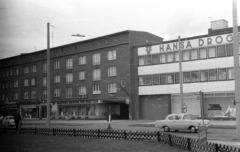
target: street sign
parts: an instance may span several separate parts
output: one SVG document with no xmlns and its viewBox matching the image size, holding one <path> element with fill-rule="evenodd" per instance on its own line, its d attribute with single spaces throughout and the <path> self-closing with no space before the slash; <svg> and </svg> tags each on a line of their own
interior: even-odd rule
<svg viewBox="0 0 240 152">
<path fill-rule="evenodd" d="M 198 126 L 198 144 L 200 145 L 206 142 L 207 142 L 207 127 L 203 125 L 204 126 Z"/>
</svg>

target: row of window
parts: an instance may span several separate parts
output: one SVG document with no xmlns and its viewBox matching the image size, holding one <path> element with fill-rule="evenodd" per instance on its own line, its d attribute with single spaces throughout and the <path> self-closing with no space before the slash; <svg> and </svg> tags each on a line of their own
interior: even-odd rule
<svg viewBox="0 0 240 152">
<path fill-rule="evenodd" d="M 229 80 L 233 80 L 234 78 L 234 69 L 232 68 L 223 68 L 219 69 L 214 69 L 195 71 L 184 71 L 183 74 L 183 83 L 188 83 L 205 82 L 220 81 Z M 149 75 L 139 76 L 139 86 L 143 86 L 160 85 L 175 84 L 179 84 L 180 82 L 179 76 L 179 72 L 175 72 L 177 73 L 168 73 Z"/>
<path fill-rule="evenodd" d="M 17 88 L 18 86 L 18 81 L 14 81 L 13 83 L 13 87 L 12 84 L 12 82 L 8 82 L 2 83 L 0 85 L 0 89 L 4 89 L 7 88 L 5 89 L 12 88 Z"/>
<path fill-rule="evenodd" d="M 182 61 L 190 61 L 196 60 L 207 59 L 223 57 L 233 56 L 233 44 L 227 44 L 225 45 L 213 46 L 209 47 L 199 48 L 187 50 L 182 50 Z M 162 64 L 168 63 L 179 62 L 179 51 L 174 51 L 176 52 L 168 52 L 156 54 L 141 56 L 139 56 L 139 66 L 149 65 Z"/>
<path fill-rule="evenodd" d="M 5 77 L 6 75 L 6 77 L 10 76 L 17 75 L 19 74 L 18 69 L 12 69 L 14 70 L 10 69 L 12 70 L 7 70 L 4 72 L 0 72 L 0 77 Z"/>
</svg>

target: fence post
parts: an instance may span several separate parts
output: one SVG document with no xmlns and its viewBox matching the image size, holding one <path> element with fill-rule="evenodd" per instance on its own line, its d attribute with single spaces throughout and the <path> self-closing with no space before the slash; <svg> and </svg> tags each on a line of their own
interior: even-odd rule
<svg viewBox="0 0 240 152">
<path fill-rule="evenodd" d="M 171 134 L 168 134 L 169 141 L 169 145 L 172 146 L 172 138 Z"/>
<path fill-rule="evenodd" d="M 76 137 L 76 131 L 74 127 L 73 130 L 73 136 Z"/>
<path fill-rule="evenodd" d="M 53 135 L 54 137 L 55 135 L 55 129 L 54 128 L 52 129 Z"/>
<path fill-rule="evenodd" d="M 125 129 L 124 132 L 124 139 L 127 140 L 127 135 Z"/>
<path fill-rule="evenodd" d="M 161 141 L 160 136 L 161 136 L 159 130 L 157 133 L 157 139 L 159 143 Z"/>
<path fill-rule="evenodd" d="M 214 152 L 218 152 L 219 150 L 218 144 L 214 144 Z"/>
<path fill-rule="evenodd" d="M 188 151 L 191 151 L 191 145 L 190 138 L 187 138 L 187 147 Z"/>
<path fill-rule="evenodd" d="M 100 129 L 98 129 L 97 133 L 97 137 L 100 138 Z"/>
<path fill-rule="evenodd" d="M 36 126 L 34 131 L 35 135 L 37 135 L 37 130 Z"/>
</svg>

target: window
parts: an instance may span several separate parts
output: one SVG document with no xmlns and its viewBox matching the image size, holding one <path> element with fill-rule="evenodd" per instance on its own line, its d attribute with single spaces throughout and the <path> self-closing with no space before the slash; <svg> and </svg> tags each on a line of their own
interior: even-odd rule
<svg viewBox="0 0 240 152">
<path fill-rule="evenodd" d="M 226 69 L 218 69 L 218 80 L 226 80 L 227 78 L 227 76 Z"/>
<path fill-rule="evenodd" d="M 167 62 L 170 63 L 174 61 L 174 54 L 172 53 L 167 53 Z"/>
<path fill-rule="evenodd" d="M 167 83 L 169 84 L 173 84 L 174 82 L 174 74 L 172 73 L 168 74 L 167 75 Z"/>
<path fill-rule="evenodd" d="M 61 80 L 60 75 L 54 75 L 54 83 L 60 83 Z"/>
<path fill-rule="evenodd" d="M 36 91 L 31 91 L 31 99 L 35 99 L 36 97 Z"/>
<path fill-rule="evenodd" d="M 101 61 L 100 53 L 95 53 L 97 54 L 93 54 L 92 57 L 92 65 L 100 65 Z"/>
<path fill-rule="evenodd" d="M 72 98 L 72 88 L 66 88 L 66 98 Z"/>
<path fill-rule="evenodd" d="M 37 70 L 36 65 L 32 65 L 31 68 L 31 73 L 33 73 L 37 72 Z"/>
<path fill-rule="evenodd" d="M 14 97 L 13 98 L 14 100 L 18 100 L 18 93 L 14 93 Z"/>
<path fill-rule="evenodd" d="M 152 64 L 159 64 L 159 54 L 153 54 L 152 57 Z"/>
<path fill-rule="evenodd" d="M 43 73 L 46 73 L 47 71 L 47 63 L 43 63 L 43 68 L 42 66 L 43 70 Z"/>
<path fill-rule="evenodd" d="M 5 99 L 5 95 L 3 93 L 2 97 L 2 101 L 6 100 Z"/>
<path fill-rule="evenodd" d="M 36 78 L 31 78 L 31 86 L 35 86 L 36 84 Z"/>
<path fill-rule="evenodd" d="M 144 65 L 145 65 L 144 59 L 145 61 L 145 56 L 142 56 L 138 58 L 139 60 L 139 66 Z"/>
<path fill-rule="evenodd" d="M 190 74 L 190 72 L 183 72 L 183 83 L 189 83 L 191 79 Z"/>
<path fill-rule="evenodd" d="M 145 76 L 139 76 L 139 86 L 144 86 L 145 84 Z"/>
<path fill-rule="evenodd" d="M 226 55 L 225 45 L 220 45 L 222 46 L 217 46 L 217 57 L 225 57 Z"/>
<path fill-rule="evenodd" d="M 93 85 L 93 94 L 101 94 L 101 92 L 100 85 Z"/>
<path fill-rule="evenodd" d="M 191 60 L 197 60 L 198 58 L 198 50 L 196 49 L 194 49 L 190 51 L 191 55 L 190 53 L 191 57 Z"/>
<path fill-rule="evenodd" d="M 29 99 L 29 92 L 25 91 L 27 92 L 24 92 L 24 99 Z"/>
<path fill-rule="evenodd" d="M 29 67 L 24 67 L 24 74 L 25 74 L 29 73 Z"/>
<path fill-rule="evenodd" d="M 85 65 L 86 63 L 86 56 L 80 56 L 79 59 L 79 65 Z"/>
<path fill-rule="evenodd" d="M 80 71 L 79 74 L 79 80 L 85 80 L 86 78 L 86 72 L 84 71 Z"/>
<path fill-rule="evenodd" d="M 73 69 L 73 59 L 71 58 L 67 59 L 66 60 L 66 69 Z"/>
<path fill-rule="evenodd" d="M 93 81 L 97 81 L 101 80 L 101 69 L 94 69 L 93 72 Z"/>
<path fill-rule="evenodd" d="M 159 85 L 159 74 L 155 74 L 154 76 L 153 74 L 153 85 Z"/>
<path fill-rule="evenodd" d="M 46 86 L 47 84 L 47 77 L 43 77 L 43 86 Z"/>
<path fill-rule="evenodd" d="M 6 82 L 6 88 L 8 88 L 9 84 L 9 82 Z"/>
<path fill-rule="evenodd" d="M 166 74 L 160 74 L 160 84 L 162 85 L 167 84 L 167 78 Z"/>
<path fill-rule="evenodd" d="M 152 75 L 147 75 L 146 78 L 146 85 L 152 85 Z"/>
<path fill-rule="evenodd" d="M 14 75 L 18 75 L 18 69 L 14 69 Z"/>
<path fill-rule="evenodd" d="M 215 69 L 213 70 L 209 70 L 209 81 L 216 81 L 217 79 L 217 70 Z"/>
<path fill-rule="evenodd" d="M 166 63 L 166 54 L 159 54 L 160 63 Z"/>
<path fill-rule="evenodd" d="M 79 89 L 79 95 L 86 95 L 87 94 L 86 91 L 86 86 L 80 86 Z"/>
<path fill-rule="evenodd" d="M 116 50 L 112 50 L 114 51 L 108 51 L 107 55 L 108 53 L 108 60 L 116 60 Z"/>
<path fill-rule="evenodd" d="M 60 61 L 54 61 L 54 69 L 60 69 Z"/>
<path fill-rule="evenodd" d="M 47 100 L 47 90 L 43 90 L 43 100 Z"/>
<path fill-rule="evenodd" d="M 112 83 L 108 84 L 108 93 L 117 93 L 117 84 L 115 83 Z"/>
<path fill-rule="evenodd" d="M 175 84 L 179 84 L 180 82 L 180 80 L 179 73 L 175 73 Z"/>
<path fill-rule="evenodd" d="M 233 56 L 233 44 L 227 44 L 226 46 L 227 56 Z"/>
<path fill-rule="evenodd" d="M 200 71 L 200 81 L 203 82 L 207 82 L 208 80 L 208 70 L 202 70 L 204 71 Z"/>
<path fill-rule="evenodd" d="M 72 84 L 73 82 L 73 73 L 67 73 L 66 76 L 66 84 Z"/>
<path fill-rule="evenodd" d="M 208 52 L 208 57 L 211 58 L 215 58 L 216 56 L 216 47 L 209 47 Z"/>
<path fill-rule="evenodd" d="M 145 61 L 146 61 L 145 65 L 151 65 L 152 63 L 151 55 L 147 55 L 146 57 L 145 55 Z"/>
<path fill-rule="evenodd" d="M 229 68 L 228 71 L 228 80 L 233 80 L 234 78 L 234 69 L 233 68 Z"/>
<path fill-rule="evenodd" d="M 191 82 L 199 82 L 199 71 L 192 71 L 191 74 Z"/>
<path fill-rule="evenodd" d="M 9 71 L 7 69 L 6 74 L 6 76 L 9 76 Z"/>
<path fill-rule="evenodd" d="M 124 88 L 125 86 L 126 88 L 126 80 L 122 79 L 120 81 L 120 86 Z"/>
<path fill-rule="evenodd" d="M 183 62 L 184 61 L 188 61 L 189 59 L 189 50 L 186 50 L 182 51 Z"/>
<path fill-rule="evenodd" d="M 29 86 L 28 79 L 24 79 L 24 84 L 25 88 L 27 86 Z"/>
<path fill-rule="evenodd" d="M 54 89 L 54 97 L 60 97 L 60 89 Z"/>
<path fill-rule="evenodd" d="M 179 52 L 174 52 L 174 61 L 177 62 L 179 61 Z"/>
<path fill-rule="evenodd" d="M 13 70 L 10 70 L 10 76 L 14 75 L 13 74 Z M 1 74 L 0 76 L 1 78 Z"/>
<path fill-rule="evenodd" d="M 6 84 L 2 83 L 2 89 L 5 89 L 5 85 Z"/>
<path fill-rule="evenodd" d="M 108 77 L 116 76 L 117 75 L 116 71 L 117 73 L 116 68 L 117 67 L 108 67 Z"/>
<path fill-rule="evenodd" d="M 202 59 L 206 59 L 207 57 L 207 48 L 200 48 L 199 51 L 199 58 Z"/>
</svg>

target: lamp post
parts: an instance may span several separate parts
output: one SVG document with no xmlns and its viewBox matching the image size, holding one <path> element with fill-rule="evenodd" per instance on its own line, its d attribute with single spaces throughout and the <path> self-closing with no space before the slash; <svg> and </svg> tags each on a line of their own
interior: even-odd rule
<svg viewBox="0 0 240 152">
<path fill-rule="evenodd" d="M 46 126 L 50 128 L 50 95 L 51 97 L 50 90 L 50 23 L 47 23 L 47 121 Z"/>
</svg>

